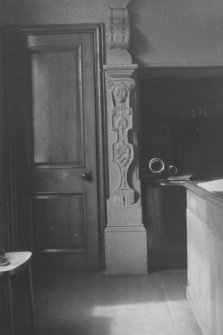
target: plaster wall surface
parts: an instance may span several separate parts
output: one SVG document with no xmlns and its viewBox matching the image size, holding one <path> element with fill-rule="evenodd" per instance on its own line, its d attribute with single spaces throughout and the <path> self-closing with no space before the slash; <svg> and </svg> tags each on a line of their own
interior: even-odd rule
<svg viewBox="0 0 223 335">
<path fill-rule="evenodd" d="M 0 20 L 1 24 L 58 24 L 91 23 L 100 23 L 105 21 L 107 10 L 107 0 L 0 0 Z"/>
<path fill-rule="evenodd" d="M 129 9 L 131 17 L 131 44 L 130 49 L 133 56 L 133 63 L 137 63 L 141 66 L 166 66 L 177 65 L 181 66 L 194 65 L 219 65 L 223 64 L 223 39 L 222 35 L 223 25 L 223 2 L 219 0 L 132 0 L 129 5 Z M 105 23 L 107 18 L 107 0 L 0 0 L 0 24 L 67 24 L 72 23 Z"/>
<path fill-rule="evenodd" d="M 223 64 L 223 39 L 222 35 L 223 25 L 223 2 L 220 0 L 156 0 L 132 0 L 130 10 L 132 14 L 131 20 L 132 30 L 132 39 L 131 48 L 134 60 L 134 63 L 138 63 L 142 66 L 166 66 L 209 65 L 219 65 Z"/>
</svg>

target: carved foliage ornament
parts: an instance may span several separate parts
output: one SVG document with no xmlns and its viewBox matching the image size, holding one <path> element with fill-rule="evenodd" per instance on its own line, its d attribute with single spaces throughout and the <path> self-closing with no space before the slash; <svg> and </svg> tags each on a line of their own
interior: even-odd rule
<svg viewBox="0 0 223 335">
<path fill-rule="evenodd" d="M 116 205 L 123 206 L 127 206 L 131 205 L 135 203 L 135 191 L 129 186 L 128 179 L 128 171 L 131 164 L 134 158 L 134 149 L 133 144 L 129 143 L 128 137 L 128 133 L 132 126 L 133 120 L 132 109 L 130 105 L 130 94 L 131 90 L 134 86 L 134 82 L 131 78 L 131 80 L 124 80 L 119 82 L 115 81 L 108 81 L 108 87 L 110 90 L 112 101 L 112 128 L 116 135 L 116 139 L 112 146 L 113 162 L 118 166 L 120 174 L 120 182 L 118 188 L 114 192 L 114 201 Z"/>
<path fill-rule="evenodd" d="M 128 10 L 127 8 L 109 8 L 108 30 L 107 36 L 108 48 L 111 49 L 127 49 L 129 45 L 130 31 L 129 19 Z"/>
</svg>

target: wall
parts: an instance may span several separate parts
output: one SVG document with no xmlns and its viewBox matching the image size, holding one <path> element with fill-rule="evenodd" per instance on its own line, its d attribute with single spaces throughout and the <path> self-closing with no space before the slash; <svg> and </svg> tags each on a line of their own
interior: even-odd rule
<svg viewBox="0 0 223 335">
<path fill-rule="evenodd" d="M 183 65 L 210 65 L 223 64 L 222 55 L 223 2 L 220 0 L 156 0 L 133 0 L 131 4 L 132 20 L 132 43 L 131 48 L 133 52 L 135 62 L 143 66 L 151 66 L 156 65 L 160 66 Z"/>
<path fill-rule="evenodd" d="M 167 65 L 211 65 L 222 64 L 222 39 L 223 17 L 223 4 L 221 0 L 136 0 L 132 0 L 129 7 L 131 14 L 132 36 L 131 51 L 133 55 L 134 62 L 140 64 L 140 66 Z M 107 0 L 21 0 L 17 1 L 13 0 L 0 0 L 0 20 L 1 24 L 37 24 L 103 22 L 106 22 L 107 6 Z"/>
<path fill-rule="evenodd" d="M 148 161 L 153 157 L 159 157 L 163 159 L 165 163 L 174 165 L 177 167 L 179 174 L 192 173 L 195 180 L 222 177 L 223 173 L 223 160 L 222 156 L 223 138 L 223 98 L 222 93 L 223 79 L 206 77 L 176 78 L 170 76 L 169 78 L 149 78 L 140 80 L 140 106 L 141 128 L 141 168 L 148 172 Z"/>
<path fill-rule="evenodd" d="M 13 0 L 0 0 L 0 20 L 1 24 L 54 24 L 89 23 L 102 23 L 105 19 L 107 5 L 106 0 L 57 0 L 21 0 L 17 1 Z"/>
</svg>

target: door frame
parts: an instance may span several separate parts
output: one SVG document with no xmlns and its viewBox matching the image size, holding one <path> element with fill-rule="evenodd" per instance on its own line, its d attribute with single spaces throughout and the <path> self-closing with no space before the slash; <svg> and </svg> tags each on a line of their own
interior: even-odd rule
<svg viewBox="0 0 223 335">
<path fill-rule="evenodd" d="M 4 159 L 5 179 L 4 192 L 6 201 L 5 226 L 6 237 L 5 240 L 5 249 L 10 250 L 14 250 L 18 249 L 17 232 L 16 193 L 15 163 L 14 152 L 13 129 L 14 128 L 12 114 L 10 108 L 10 102 L 9 89 L 13 72 L 8 73 L 8 66 L 4 66 L 7 62 L 8 41 L 9 37 L 16 34 L 25 35 L 29 33 L 35 34 L 41 34 L 54 33 L 54 34 L 78 32 L 88 32 L 93 33 L 94 37 L 95 78 L 95 87 L 96 133 L 97 178 L 98 206 L 98 213 L 99 250 L 99 266 L 100 270 L 105 270 L 105 252 L 104 231 L 106 224 L 106 204 L 107 166 L 106 159 L 107 155 L 106 148 L 106 130 L 105 107 L 105 83 L 104 79 L 103 68 L 105 57 L 105 39 L 104 24 L 70 24 L 54 25 L 43 25 L 9 26 L 1 28 L 3 39 L 3 83 L 4 95 L 3 99 L 4 107 Z"/>
</svg>

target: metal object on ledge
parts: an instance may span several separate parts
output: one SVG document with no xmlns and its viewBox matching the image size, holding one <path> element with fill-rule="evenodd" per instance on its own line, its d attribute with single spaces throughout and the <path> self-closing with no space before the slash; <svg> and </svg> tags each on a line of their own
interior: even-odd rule
<svg viewBox="0 0 223 335">
<path fill-rule="evenodd" d="M 158 158 L 153 158 L 149 160 L 148 164 L 149 170 L 153 173 L 160 173 L 165 170 L 165 165 L 162 159 Z"/>
<path fill-rule="evenodd" d="M 149 160 L 148 165 L 149 170 L 154 174 L 159 174 L 163 172 L 164 172 L 166 176 L 172 176 L 176 175 L 178 171 L 176 167 L 173 165 L 169 165 L 165 164 L 163 160 L 160 158 L 153 158 Z"/>
<path fill-rule="evenodd" d="M 177 174 L 178 170 L 177 169 L 174 165 L 168 165 L 166 168 L 166 169 L 170 176 L 171 175 L 172 176 Z"/>
</svg>

